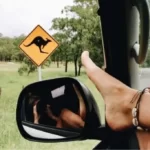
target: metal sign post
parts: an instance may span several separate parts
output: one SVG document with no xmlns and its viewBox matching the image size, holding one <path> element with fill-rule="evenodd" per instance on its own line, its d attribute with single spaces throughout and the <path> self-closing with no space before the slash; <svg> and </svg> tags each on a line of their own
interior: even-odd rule
<svg viewBox="0 0 150 150">
<path fill-rule="evenodd" d="M 39 81 L 42 81 L 42 77 L 41 66 L 38 66 L 38 77 Z"/>
</svg>

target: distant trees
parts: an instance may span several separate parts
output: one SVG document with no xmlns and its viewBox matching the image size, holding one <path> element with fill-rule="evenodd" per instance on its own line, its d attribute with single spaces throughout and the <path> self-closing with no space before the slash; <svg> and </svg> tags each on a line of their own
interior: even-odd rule
<svg viewBox="0 0 150 150">
<path fill-rule="evenodd" d="M 100 22 L 99 18 L 97 14 L 98 7 L 97 2 L 96 0 L 74 0 L 74 5 L 72 6 L 66 6 L 62 11 L 63 14 L 65 14 L 65 17 L 59 18 L 54 18 L 52 22 L 53 22 L 51 29 L 55 30 L 56 31 L 56 35 L 63 35 L 60 41 L 60 37 L 58 40 L 63 46 L 59 48 L 58 54 L 55 53 L 52 57 L 56 57 L 56 55 L 57 55 L 57 59 L 58 61 L 58 57 L 66 62 L 65 63 L 65 71 L 67 71 L 67 65 L 68 61 L 73 61 L 74 63 L 75 72 L 75 76 L 80 75 L 81 63 L 80 58 L 82 51 L 87 50 L 89 50 L 92 58 L 95 62 L 100 68 L 103 64 L 102 43 L 100 25 L 99 21 Z"/>
<path fill-rule="evenodd" d="M 54 18 L 52 22 L 50 29 L 55 31 L 55 35 L 51 35 L 59 42 L 59 46 L 56 50 L 48 59 L 43 65 L 49 66 L 51 62 L 56 62 L 56 66 L 59 67 L 61 62 L 65 65 L 64 70 L 66 73 L 68 70 L 68 63 L 73 61 L 74 65 L 74 75 L 76 76 L 80 75 L 80 71 L 82 66 L 80 58 L 82 51 L 86 50 L 90 51 L 90 55 L 95 63 L 100 67 L 102 67 L 104 63 L 103 57 L 102 46 L 102 41 L 100 24 L 100 20 L 97 14 L 98 7 L 97 0 L 74 0 L 74 4 L 71 6 L 67 6 L 62 10 L 62 14 L 64 14 L 64 17 Z M 37 67 L 28 59 L 20 49 L 19 46 L 21 42 L 25 37 L 23 34 L 17 37 L 10 38 L 5 36 L 0 32 L 0 61 L 16 61 L 22 64 L 18 71 L 21 74 L 25 72 L 28 74 L 35 71 Z M 150 51 L 147 58 L 144 64 L 140 65 L 143 67 L 150 67 Z"/>
<path fill-rule="evenodd" d="M 0 61 L 21 61 L 19 62 L 23 61 L 24 57 L 25 57 L 23 53 L 23 52 L 20 51 L 19 46 L 21 42 L 25 37 L 26 36 L 13 37 L 13 38 L 2 36 L 4 35 L 0 34 Z"/>
</svg>

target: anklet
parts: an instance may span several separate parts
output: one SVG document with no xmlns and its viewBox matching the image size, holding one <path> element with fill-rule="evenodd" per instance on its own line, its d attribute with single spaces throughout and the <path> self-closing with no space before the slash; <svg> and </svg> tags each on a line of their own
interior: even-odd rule
<svg viewBox="0 0 150 150">
<path fill-rule="evenodd" d="M 132 110 L 132 115 L 133 117 L 132 122 L 135 127 L 140 128 L 142 129 L 147 131 L 148 129 L 141 127 L 139 125 L 138 117 L 139 113 L 139 108 L 142 95 L 144 94 L 146 89 L 150 89 L 150 88 L 145 88 L 141 93 L 140 91 L 140 96 L 139 97 L 136 105 Z M 139 92 L 138 90 L 137 95 Z M 134 97 L 135 97 L 135 96 L 134 95 Z M 137 96 L 136 95 L 136 97 L 137 97 Z"/>
</svg>

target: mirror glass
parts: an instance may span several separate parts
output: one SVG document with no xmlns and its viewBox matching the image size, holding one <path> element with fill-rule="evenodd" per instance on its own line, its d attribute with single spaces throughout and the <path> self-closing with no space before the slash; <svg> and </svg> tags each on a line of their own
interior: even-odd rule
<svg viewBox="0 0 150 150">
<path fill-rule="evenodd" d="M 86 113 L 86 107 L 84 99 L 80 91 L 76 85 L 72 83 L 68 83 L 64 84 L 53 82 L 48 81 L 43 83 L 41 82 L 34 84 L 30 85 L 32 86 L 27 87 L 23 95 L 23 99 L 21 111 L 21 117 L 22 125 L 27 134 L 28 134 L 33 137 L 44 139 L 57 139 L 75 137 L 79 136 L 81 133 L 85 123 Z"/>
</svg>

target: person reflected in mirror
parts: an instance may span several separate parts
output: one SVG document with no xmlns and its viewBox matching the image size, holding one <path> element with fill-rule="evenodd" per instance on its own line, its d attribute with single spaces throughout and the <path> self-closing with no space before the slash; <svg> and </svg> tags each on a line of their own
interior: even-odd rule
<svg viewBox="0 0 150 150">
<path fill-rule="evenodd" d="M 34 120 L 34 124 L 39 124 L 39 120 L 41 116 L 41 115 L 37 113 L 37 105 L 40 100 L 36 100 L 33 105 L 33 112 Z"/>
<path fill-rule="evenodd" d="M 77 113 L 75 113 L 70 110 L 66 108 L 62 109 L 62 111 L 61 111 L 59 119 L 57 123 L 56 127 L 60 128 L 64 127 L 77 128 L 83 128 L 85 124 L 86 111 L 86 107 L 82 96 L 81 94 L 75 85 L 73 83 L 73 88 L 78 98 L 79 102 L 79 108 Z"/>
<path fill-rule="evenodd" d="M 34 94 L 31 93 L 33 92 L 29 92 L 27 95 L 25 102 L 26 102 L 25 113 L 26 111 L 26 120 L 32 122 L 36 124 L 38 124 L 40 118 L 40 114 L 35 113 L 37 103 L 40 101 L 40 97 Z"/>
<path fill-rule="evenodd" d="M 79 108 L 78 113 L 80 117 L 81 115 L 82 120 L 85 121 L 86 113 L 86 108 L 84 100 L 80 92 L 77 87 L 73 84 L 73 87 L 76 93 L 79 100 Z"/>
<path fill-rule="evenodd" d="M 61 112 L 59 116 L 57 117 L 54 115 L 53 114 L 50 108 L 50 105 L 47 106 L 47 110 L 48 116 L 52 119 L 53 119 L 57 122 L 56 125 L 57 128 L 83 128 L 84 126 L 84 122 L 81 117 L 77 114 L 76 114 L 70 110 L 65 108 L 61 110 Z"/>
<path fill-rule="evenodd" d="M 47 125 L 49 124 L 53 125 L 57 123 L 53 120 L 50 120 L 48 117 L 46 110 L 46 104 L 42 102 L 42 101 L 41 97 L 36 94 L 31 94 L 33 93 L 29 92 L 27 98 L 28 100 L 25 101 L 28 102 L 27 106 L 25 110 L 26 110 L 26 120 L 34 123 L 35 124 L 43 124 Z"/>
<path fill-rule="evenodd" d="M 55 126 L 56 124 L 57 119 L 53 114 L 51 111 L 52 110 L 47 109 L 51 106 L 47 104 L 45 104 L 40 100 L 36 100 L 33 105 L 33 110 L 34 122 L 33 120 L 34 124 L 39 124 L 48 125 Z"/>
<path fill-rule="evenodd" d="M 68 109 L 68 107 L 61 109 L 60 114 L 58 116 L 54 114 L 51 108 L 51 105 L 47 104 L 46 105 L 44 112 L 45 110 L 45 115 L 46 115 L 51 119 L 55 121 L 56 121 L 56 127 L 59 128 L 83 128 L 85 123 L 86 111 L 86 107 L 83 98 L 80 93 L 76 86 L 74 84 L 73 86 L 74 92 L 75 92 L 78 98 L 79 104 L 78 112 L 76 113 L 72 111 L 70 110 L 72 109 Z M 40 118 L 44 115 L 40 115 L 43 113 L 38 113 L 37 108 L 37 106 L 40 102 L 40 100 L 36 100 L 33 105 L 33 109 L 34 121 L 35 124 L 39 124 L 40 122 L 39 123 Z M 41 107 L 45 107 L 43 106 L 38 106 Z M 52 125 L 51 123 L 48 125 Z M 42 122 L 41 122 L 42 124 L 44 123 Z M 47 120 L 48 122 L 48 117 Z"/>
<path fill-rule="evenodd" d="M 105 112 L 105 117 L 108 125 L 112 130 L 117 131 L 121 131 L 132 128 L 136 125 L 139 125 L 141 127 L 140 130 L 137 128 L 136 133 L 139 143 L 140 149 L 146 150 L 150 149 L 150 88 L 145 88 L 142 92 L 135 89 L 129 87 L 117 79 L 113 77 L 107 73 L 97 66 L 96 66 L 94 62 L 90 59 L 88 51 L 84 51 L 81 56 L 81 60 L 87 74 L 89 78 L 94 84 L 102 96 L 106 107 Z M 138 102 L 140 102 L 139 103 L 138 107 L 139 111 L 138 117 L 135 112 L 135 108 Z M 135 121 L 134 116 L 137 116 L 137 118 L 138 124 Z"/>
<path fill-rule="evenodd" d="M 85 123 L 86 112 L 86 108 L 83 98 L 81 94 L 75 85 L 73 83 L 73 89 L 77 96 L 79 102 L 79 106 L 77 114 L 70 110 L 72 109 L 64 108 L 62 109 L 59 116 L 57 118 L 52 112 L 50 108 L 50 105 L 47 105 L 47 110 L 48 116 L 52 119 L 53 119 L 57 122 L 56 127 L 59 128 L 83 128 Z M 68 94 L 70 93 L 65 93 Z"/>
<path fill-rule="evenodd" d="M 82 118 L 78 115 L 74 113 L 68 109 L 64 109 L 66 108 L 62 109 L 62 110 L 59 116 L 58 117 L 52 113 L 52 112 L 49 104 L 48 106 L 47 104 L 46 109 L 45 111 L 49 118 L 55 120 L 56 122 L 56 127 L 59 128 L 83 128 L 84 126 L 84 122 Z M 37 103 L 40 101 L 36 101 L 33 107 L 34 122 L 35 124 L 39 124 L 41 123 L 39 121 L 41 116 L 42 115 L 38 114 L 37 109 Z M 51 125 L 50 123 L 49 125 Z"/>
</svg>

